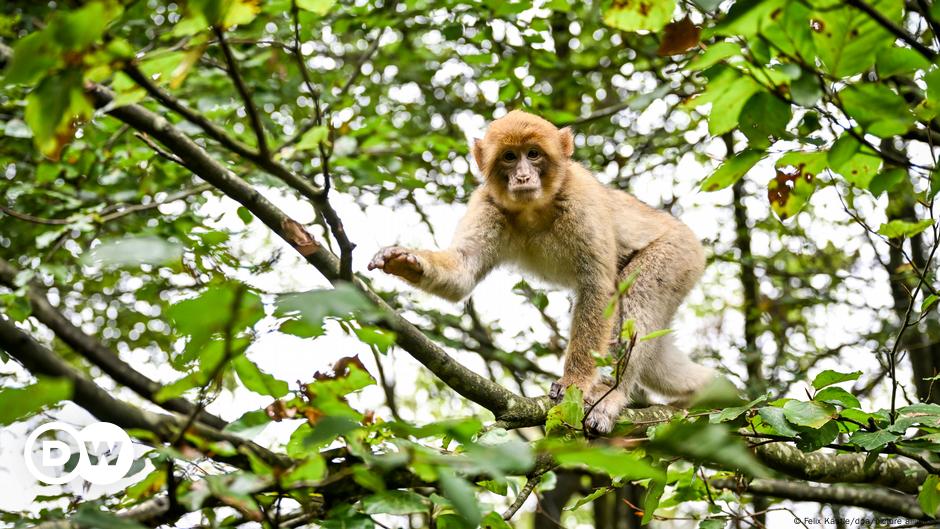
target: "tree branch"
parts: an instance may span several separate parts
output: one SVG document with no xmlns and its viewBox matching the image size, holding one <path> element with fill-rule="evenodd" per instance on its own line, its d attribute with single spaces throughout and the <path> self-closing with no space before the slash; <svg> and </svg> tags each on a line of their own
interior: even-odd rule
<svg viewBox="0 0 940 529">
<path fill-rule="evenodd" d="M 881 513 L 903 516 L 913 519 L 922 519 L 926 517 L 915 498 L 883 489 L 854 485 L 850 486 L 832 485 L 828 486 L 810 485 L 804 482 L 773 479 L 756 479 L 747 484 L 729 479 L 716 479 L 709 481 L 713 487 L 727 489 L 740 493 L 748 493 L 759 496 L 767 496 L 800 501 L 806 501 L 863 507 Z"/>
<path fill-rule="evenodd" d="M 867 453 L 851 454 L 805 453 L 788 444 L 780 442 L 760 445 L 755 448 L 755 455 L 768 467 L 796 478 L 823 483 L 862 483 L 875 484 L 909 493 L 916 493 L 926 477 L 926 472 L 919 466 L 897 458 L 878 457 L 866 467 Z"/>
</svg>

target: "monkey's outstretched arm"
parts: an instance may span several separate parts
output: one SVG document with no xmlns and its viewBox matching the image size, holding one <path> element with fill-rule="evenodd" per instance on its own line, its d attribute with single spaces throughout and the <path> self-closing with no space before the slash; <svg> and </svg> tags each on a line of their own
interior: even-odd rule
<svg viewBox="0 0 940 529">
<path fill-rule="evenodd" d="M 450 247 L 442 251 L 415 250 L 394 246 L 379 251 L 368 266 L 370 270 L 378 268 L 388 273 L 399 276 L 421 289 L 449 300 L 457 301 L 467 296 L 475 286 L 498 262 L 503 242 L 504 224 L 502 213 L 475 193 L 469 204 L 468 210 L 459 224 Z"/>
</svg>

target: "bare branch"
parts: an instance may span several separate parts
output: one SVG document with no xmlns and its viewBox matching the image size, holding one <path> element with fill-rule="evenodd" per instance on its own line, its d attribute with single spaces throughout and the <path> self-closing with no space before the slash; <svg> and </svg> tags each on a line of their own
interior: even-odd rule
<svg viewBox="0 0 940 529">
<path fill-rule="evenodd" d="M 270 158 L 262 121 L 245 83 L 239 71 L 237 63 L 224 35 L 225 31 L 218 26 L 214 26 L 213 30 L 216 35 L 228 67 L 229 76 L 231 77 L 242 100 L 255 134 L 260 155 L 266 158 Z"/>
</svg>

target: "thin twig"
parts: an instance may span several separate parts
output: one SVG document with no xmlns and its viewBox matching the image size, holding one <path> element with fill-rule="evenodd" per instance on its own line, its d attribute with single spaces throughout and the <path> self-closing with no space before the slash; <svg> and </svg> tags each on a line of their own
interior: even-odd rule
<svg viewBox="0 0 940 529">
<path fill-rule="evenodd" d="M 73 222 L 71 219 L 52 219 L 42 218 L 19 212 L 2 205 L 0 205 L 0 212 L 1 212 L 14 218 L 28 222 L 44 225 L 67 225 Z"/>
<path fill-rule="evenodd" d="M 249 118 L 257 140 L 258 149 L 262 157 L 269 158 L 269 152 L 265 137 L 264 128 L 257 109 L 254 104 L 243 78 L 240 73 L 234 56 L 224 36 L 224 30 L 217 26 L 212 28 L 216 35 L 221 49 L 229 69 L 229 75 L 233 81 L 242 100 Z"/>
</svg>

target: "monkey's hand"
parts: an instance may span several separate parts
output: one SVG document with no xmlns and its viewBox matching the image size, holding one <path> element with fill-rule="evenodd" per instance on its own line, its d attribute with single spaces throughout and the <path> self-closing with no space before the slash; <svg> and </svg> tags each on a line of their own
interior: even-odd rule
<svg viewBox="0 0 940 529">
<path fill-rule="evenodd" d="M 412 283 L 418 283 L 424 274 L 424 268 L 419 258 L 414 251 L 404 248 L 396 246 L 381 249 L 373 258 L 368 266 L 368 270 L 380 269 L 386 273 L 401 277 Z"/>
</svg>

